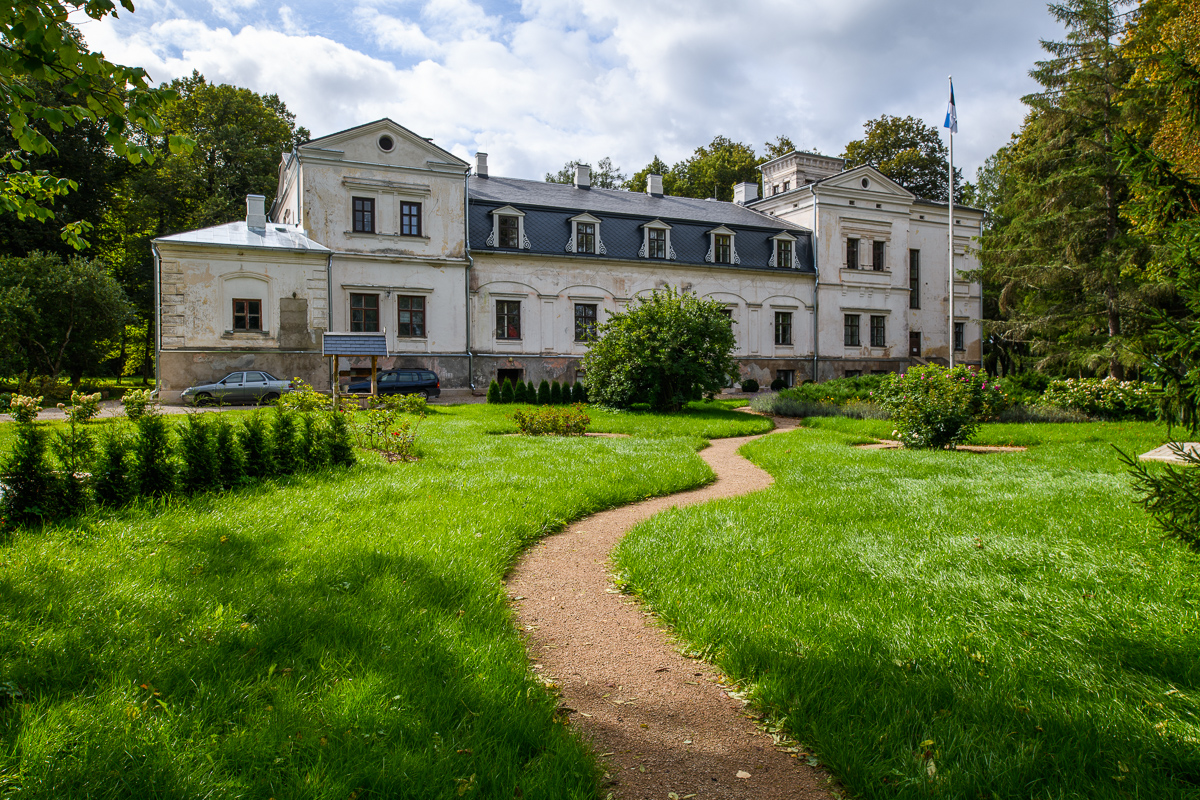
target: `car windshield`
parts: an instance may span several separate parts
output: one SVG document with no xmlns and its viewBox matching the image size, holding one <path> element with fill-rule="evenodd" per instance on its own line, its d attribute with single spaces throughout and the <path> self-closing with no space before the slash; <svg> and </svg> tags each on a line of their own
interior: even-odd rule
<svg viewBox="0 0 1200 800">
<path fill-rule="evenodd" d="M 222 384 L 239 384 L 243 382 L 242 377 L 244 373 L 238 372 L 240 373 L 233 373 L 227 376 L 218 383 Z"/>
</svg>

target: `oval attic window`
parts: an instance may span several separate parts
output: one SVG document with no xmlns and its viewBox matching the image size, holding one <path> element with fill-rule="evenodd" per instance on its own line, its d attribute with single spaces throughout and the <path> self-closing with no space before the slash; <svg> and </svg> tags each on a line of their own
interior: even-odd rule
<svg viewBox="0 0 1200 800">
<path fill-rule="evenodd" d="M 869 188 L 870 184 L 870 183 L 869 179 L 864 177 L 861 181 L 861 186 L 864 188 Z"/>
<path fill-rule="evenodd" d="M 390 152 L 394 146 L 393 138 L 387 135 L 379 136 L 378 144 L 381 149 L 386 152 Z"/>
</svg>

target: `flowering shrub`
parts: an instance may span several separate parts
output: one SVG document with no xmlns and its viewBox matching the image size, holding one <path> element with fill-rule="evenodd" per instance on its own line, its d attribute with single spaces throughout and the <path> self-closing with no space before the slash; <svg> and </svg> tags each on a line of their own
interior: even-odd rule
<svg viewBox="0 0 1200 800">
<path fill-rule="evenodd" d="M 86 423 L 98 416 L 100 410 L 99 405 L 101 397 L 101 393 L 83 394 L 73 390 L 70 399 L 70 407 L 62 403 L 57 403 L 57 408 L 64 411 L 67 419 L 74 423 Z"/>
<path fill-rule="evenodd" d="M 145 390 L 130 390 L 123 395 L 121 399 L 126 417 L 135 423 L 144 416 L 157 414 L 157 405 L 152 396 L 152 390 Z"/>
<path fill-rule="evenodd" d="M 896 427 L 894 433 L 906 448 L 950 448 L 970 440 L 981 422 L 999 414 L 1007 404 L 1003 391 L 983 373 L 960 367 L 950 369 L 936 365 L 910 368 L 907 373 L 886 375 L 881 390 L 871 393 L 888 412 Z"/>
<path fill-rule="evenodd" d="M 1155 416 L 1156 403 L 1152 393 L 1152 385 L 1133 381 L 1120 381 L 1110 377 L 1104 379 L 1092 378 L 1057 380 L 1048 385 L 1043 396 L 1043 402 L 1052 407 L 1077 411 L 1092 417 L 1150 419 Z"/>
<path fill-rule="evenodd" d="M 356 432 L 358 436 L 359 445 L 365 449 L 373 449 L 381 451 L 391 460 L 412 460 L 420 420 L 423 418 L 418 416 L 416 423 L 407 418 L 403 418 L 400 411 L 381 407 L 370 410 L 356 422 Z"/>
<path fill-rule="evenodd" d="M 298 377 L 291 380 L 295 390 L 281 394 L 276 403 L 286 409 L 304 413 L 326 410 L 331 406 L 331 398 L 316 390 L 309 384 Z"/>
<path fill-rule="evenodd" d="M 8 409 L 10 414 L 16 422 L 23 424 L 31 424 L 40 413 L 43 397 L 33 397 L 17 394 L 12 397 Z"/>
<path fill-rule="evenodd" d="M 398 394 L 396 395 L 385 395 L 378 398 L 377 406 L 402 413 L 424 415 L 428 407 L 427 399 L 417 394 Z"/>
<path fill-rule="evenodd" d="M 518 409 L 511 417 L 517 424 L 522 435 L 535 435 L 580 436 L 584 435 L 590 422 L 590 417 L 585 413 L 583 404 L 576 403 L 569 408 L 546 406 L 530 409 Z"/>
</svg>

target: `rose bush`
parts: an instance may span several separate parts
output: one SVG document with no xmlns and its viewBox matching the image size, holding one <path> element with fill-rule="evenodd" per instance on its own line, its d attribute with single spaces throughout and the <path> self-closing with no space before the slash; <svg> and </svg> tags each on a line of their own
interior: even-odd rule
<svg viewBox="0 0 1200 800">
<path fill-rule="evenodd" d="M 969 441 L 982 421 L 996 417 L 1008 405 L 1003 390 L 985 374 L 962 366 L 949 369 L 935 364 L 910 368 L 906 373 L 885 375 L 881 388 L 871 395 L 887 411 L 896 428 L 894 433 L 906 448 L 951 448 Z"/>
</svg>

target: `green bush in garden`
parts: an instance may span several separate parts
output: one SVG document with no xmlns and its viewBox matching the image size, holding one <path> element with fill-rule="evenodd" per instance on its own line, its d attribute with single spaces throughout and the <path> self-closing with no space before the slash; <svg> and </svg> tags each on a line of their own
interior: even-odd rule
<svg viewBox="0 0 1200 800">
<path fill-rule="evenodd" d="M 3 481 L 5 488 L 0 504 L 4 517 L 10 524 L 29 525 L 53 518 L 56 514 L 59 496 L 58 477 L 54 471 L 47 452 L 47 436 L 44 430 L 31 422 L 18 423 L 14 447 L 3 467 Z"/>
<path fill-rule="evenodd" d="M 1041 399 L 1044 404 L 1056 408 L 1078 411 L 1092 418 L 1149 420 L 1156 416 L 1157 404 L 1152 385 L 1135 381 L 1120 381 L 1109 377 L 1104 379 L 1094 378 L 1073 379 L 1050 381 Z"/>
<path fill-rule="evenodd" d="M 1033 370 L 1005 376 L 999 379 L 1002 389 L 1008 397 L 1012 405 L 1021 405 L 1030 406 L 1042 404 L 1042 397 L 1052 380 L 1051 376 Z"/>
<path fill-rule="evenodd" d="M 503 404 L 512 404 L 515 400 L 515 392 L 514 387 L 510 379 L 506 378 L 501 385 L 500 394 L 500 402 Z"/>
<path fill-rule="evenodd" d="M 935 365 L 913 367 L 903 374 L 894 373 L 884 376 L 883 385 L 875 395 L 896 427 L 894 433 L 906 448 L 951 448 L 969 441 L 982 421 L 996 416 L 1007 406 L 1003 391 L 983 373 L 959 366 L 951 369 Z"/>
<path fill-rule="evenodd" d="M 330 460 L 327 430 L 320 416 L 310 413 L 300 414 L 300 425 L 299 430 L 304 469 L 315 470 L 327 466 Z"/>
<path fill-rule="evenodd" d="M 514 385 L 514 403 L 521 404 L 529 402 L 526 385 L 524 381 L 518 380 Z"/>
<path fill-rule="evenodd" d="M 143 390 L 129 390 L 122 395 L 121 400 L 125 415 L 130 421 L 136 422 L 148 413 L 154 413 L 156 402 L 153 397 L 153 390 L 147 389 Z"/>
<path fill-rule="evenodd" d="M 529 404 L 537 404 L 537 386 L 531 381 L 527 381 L 525 384 L 525 401 Z"/>
<path fill-rule="evenodd" d="M 872 393 L 879 390 L 887 376 L 877 375 L 852 377 L 832 379 L 821 383 L 809 382 L 779 391 L 781 396 L 802 403 L 810 403 L 828 405 L 844 405 L 848 403 L 872 400 Z"/>
<path fill-rule="evenodd" d="M 500 395 L 500 387 L 497 381 L 494 378 L 490 383 L 487 391 L 486 400 L 488 404 L 497 404 L 501 402 Z"/>
<path fill-rule="evenodd" d="M 252 479 L 260 479 L 275 474 L 274 455 L 268 428 L 263 411 L 255 411 L 244 420 L 242 433 L 240 439 L 245 459 L 245 474 Z"/>
<path fill-rule="evenodd" d="M 550 405 L 562 405 L 564 401 L 563 397 L 562 388 L 558 381 L 553 381 L 550 387 Z"/>
<path fill-rule="evenodd" d="M 205 415 L 198 413 L 190 413 L 178 434 L 179 471 L 178 476 L 179 490 L 189 494 L 207 491 L 220 487 L 220 476 L 215 437 Z"/>
<path fill-rule="evenodd" d="M 781 378 L 777 378 L 772 381 L 770 385 L 770 389 L 777 392 L 781 390 L 786 388 L 786 382 Z"/>
<path fill-rule="evenodd" d="M 538 386 L 536 398 L 535 402 L 539 405 L 550 405 L 550 385 L 548 381 L 543 379 Z"/>
<path fill-rule="evenodd" d="M 1185 466 L 1179 467 L 1171 465 L 1153 470 L 1135 456 L 1119 451 L 1133 478 L 1133 485 L 1140 495 L 1137 501 L 1153 518 L 1166 535 L 1178 539 L 1194 550 L 1200 551 L 1200 456 L 1176 443 L 1172 448 L 1173 452 L 1185 462 Z"/>
<path fill-rule="evenodd" d="M 588 401 L 587 391 L 583 383 L 576 381 L 572 391 L 572 399 L 573 403 L 587 403 Z"/>
<path fill-rule="evenodd" d="M 172 493 L 175 489 L 175 470 L 172 457 L 173 449 L 167 420 L 160 414 L 147 410 L 136 422 L 137 436 L 134 447 L 134 461 L 131 477 L 138 494 L 144 496 L 161 497 Z"/>
<path fill-rule="evenodd" d="M 748 393 L 757 393 L 760 388 L 759 383 L 754 379 L 747 379 L 741 382 L 741 391 Z"/>
<path fill-rule="evenodd" d="M 104 506 L 119 507 L 128 503 L 134 496 L 135 492 L 130 477 L 132 466 L 132 443 L 128 434 L 121 426 L 109 425 L 100 437 L 98 451 L 92 479 L 92 493 L 97 502 Z"/>
<path fill-rule="evenodd" d="M 346 467 L 354 465 L 356 458 L 353 451 L 352 433 L 345 412 L 337 411 L 329 418 L 330 436 L 329 453 L 332 465 Z"/>
<path fill-rule="evenodd" d="M 302 470 L 306 463 L 302 434 L 297 428 L 297 415 L 282 406 L 276 406 L 271 434 L 271 446 L 274 458 L 275 474 L 288 475 Z"/>
<path fill-rule="evenodd" d="M 220 486 L 227 489 L 239 486 L 246 481 L 246 455 L 240 439 L 234 426 L 224 414 L 217 414 L 213 424 L 217 466 Z"/>
<path fill-rule="evenodd" d="M 521 434 L 533 436 L 545 435 L 566 436 L 580 436 L 584 435 L 591 420 L 580 403 L 567 408 L 556 408 L 545 406 L 535 409 L 519 409 L 511 416 L 517 424 Z"/>
</svg>

